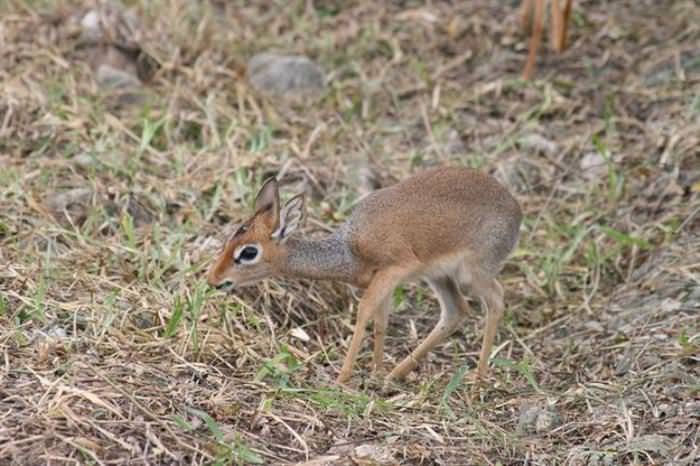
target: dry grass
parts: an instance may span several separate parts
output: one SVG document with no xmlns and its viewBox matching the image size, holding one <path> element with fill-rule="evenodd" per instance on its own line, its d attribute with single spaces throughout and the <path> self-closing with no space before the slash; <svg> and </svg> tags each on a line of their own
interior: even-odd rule
<svg viewBox="0 0 700 466">
<path fill-rule="evenodd" d="M 121 107 L 101 93 L 67 20 L 82 4 L 13 0 L 0 4 L 0 445 L 0 464 L 278 464 L 324 458 L 315 464 L 690 465 L 699 462 L 700 165 L 700 6 L 693 0 L 576 1 L 570 50 L 558 56 L 543 53 L 535 83 L 518 81 L 525 52 L 513 2 L 475 1 L 373 5 L 369 2 L 279 2 L 269 10 L 260 2 L 132 1 L 146 26 L 140 44 L 159 65 L 147 86 L 145 103 Z M 282 171 L 286 194 L 305 188 L 311 193 L 309 233 L 340 222 L 358 195 L 368 165 L 388 184 L 427 165 L 447 163 L 475 165 L 496 174 L 515 191 L 527 214 L 519 247 L 503 274 L 508 312 L 500 331 L 492 383 L 472 398 L 470 382 L 454 376 L 472 369 L 479 346 L 480 315 L 423 363 L 407 382 L 383 394 L 359 368 L 353 381 L 356 392 L 331 385 L 349 340 L 355 302 L 348 288 L 332 283 L 269 282 L 235 297 L 210 292 L 201 277 L 227 222 L 243 214 L 262 177 Z M 308 54 L 330 71 L 329 93 L 313 106 L 282 106 L 254 95 L 242 76 L 249 55 L 270 48 Z M 433 324 L 436 303 L 418 284 L 398 292 L 387 347 L 390 359 L 397 362 Z M 551 406 L 561 423 L 532 433 L 518 428 L 520 413 L 534 406 Z M 369 353 L 363 353 L 359 366 L 368 367 Z"/>
</svg>

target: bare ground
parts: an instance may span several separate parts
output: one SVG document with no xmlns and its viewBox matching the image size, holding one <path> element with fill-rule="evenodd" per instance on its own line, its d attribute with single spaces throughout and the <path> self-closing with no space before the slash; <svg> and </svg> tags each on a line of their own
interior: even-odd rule
<svg viewBox="0 0 700 466">
<path fill-rule="evenodd" d="M 9 0 L 0 7 L 0 464 L 357 464 L 622 465 L 699 463 L 700 145 L 700 5 L 694 0 L 574 1 L 570 49 L 559 56 L 543 49 L 534 83 L 518 80 L 526 52 L 515 2 L 278 2 L 273 8 L 264 2 L 130 1 L 143 25 L 137 32 L 115 28 L 146 83 L 134 96 L 114 96 L 96 84 L 93 60 L 76 33 L 76 22 L 88 3 Z M 262 178 L 281 173 L 286 195 L 305 189 L 311 196 L 307 234 L 315 234 L 341 221 L 366 187 L 391 183 L 430 164 L 468 164 L 494 173 L 515 192 L 526 214 L 519 246 L 502 274 L 508 310 L 498 338 L 491 381 L 476 391 L 469 376 L 479 348 L 481 313 L 430 357 L 405 383 L 383 390 L 366 374 L 370 355 L 364 351 L 350 389 L 336 389 L 332 383 L 349 341 L 355 306 L 352 291 L 339 284 L 270 281 L 234 297 L 209 291 L 201 277 L 230 221 L 244 215 Z M 329 86 L 322 99 L 288 105 L 256 94 L 245 81 L 245 62 L 252 54 L 269 49 L 307 54 L 329 73 Z M 427 289 L 416 283 L 397 292 L 387 348 L 390 362 L 397 362 L 430 330 L 438 308 Z"/>
</svg>

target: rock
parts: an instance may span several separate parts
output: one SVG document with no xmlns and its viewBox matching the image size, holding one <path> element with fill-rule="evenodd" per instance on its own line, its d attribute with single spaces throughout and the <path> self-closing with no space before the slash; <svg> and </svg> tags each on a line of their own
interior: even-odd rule
<svg viewBox="0 0 700 466">
<path fill-rule="evenodd" d="M 672 417 L 677 415 L 679 411 L 679 406 L 673 405 L 666 403 L 661 403 L 652 411 L 655 418 L 667 418 Z"/>
<path fill-rule="evenodd" d="M 126 9 L 118 0 L 99 0 L 93 9 L 88 10 L 79 20 L 81 53 L 90 66 L 101 89 L 109 92 L 109 96 L 115 98 L 117 104 L 125 105 L 142 103 L 144 97 L 142 80 L 148 80 L 158 66 L 142 49 L 143 35 L 143 27 L 135 9 Z"/>
<path fill-rule="evenodd" d="M 141 84 L 137 77 L 123 70 L 117 69 L 105 64 L 103 64 L 98 67 L 96 77 L 99 84 L 106 88 L 123 90 L 124 89 L 139 87 Z"/>
<path fill-rule="evenodd" d="M 143 34 L 141 21 L 134 9 L 126 9 L 118 0 L 102 0 L 97 2 L 96 7 L 86 12 L 80 21 L 81 32 L 80 39 L 83 44 L 100 44 L 109 43 L 127 50 L 140 50 Z"/>
<path fill-rule="evenodd" d="M 540 165 L 534 157 L 532 160 L 527 155 L 523 154 L 514 160 L 510 159 L 505 159 L 498 162 L 497 169 L 495 175 L 497 179 L 507 185 L 513 187 L 517 193 L 527 193 L 532 191 L 537 186 L 545 182 L 546 177 Z"/>
<path fill-rule="evenodd" d="M 72 158 L 73 163 L 79 167 L 84 169 L 88 169 L 97 166 L 96 159 L 92 155 L 86 152 L 84 152 L 77 155 Z"/>
<path fill-rule="evenodd" d="M 135 227 L 138 228 L 145 226 L 151 223 L 155 220 L 155 216 L 145 197 L 130 193 L 126 195 L 111 196 L 103 202 L 104 209 L 108 216 L 119 220 L 124 214 L 128 214 L 132 219 Z"/>
<path fill-rule="evenodd" d="M 103 64 L 98 67 L 96 79 L 99 85 L 112 97 L 116 99 L 116 103 L 123 105 L 141 104 L 144 100 L 145 96 L 140 80 L 134 75 L 126 71 L 114 68 L 109 65 Z"/>
<path fill-rule="evenodd" d="M 445 141 L 439 145 L 438 150 L 446 154 L 451 156 L 455 156 L 464 155 L 467 151 L 466 147 L 461 137 L 460 133 L 454 128 L 450 128 L 445 137 Z"/>
<path fill-rule="evenodd" d="M 370 444 L 365 444 L 356 447 L 353 452 L 352 456 L 355 464 L 362 465 L 370 465 L 375 466 L 396 464 L 396 461 L 388 447 Z"/>
<path fill-rule="evenodd" d="M 48 194 L 43 203 L 56 221 L 65 226 L 74 225 L 81 225 L 87 217 L 89 209 L 92 204 L 95 193 L 89 188 L 74 188 L 58 194 Z"/>
<path fill-rule="evenodd" d="M 58 325 L 55 325 L 49 329 L 46 333 L 48 337 L 52 338 L 61 339 L 67 338 L 67 334 L 66 330 L 62 327 Z"/>
<path fill-rule="evenodd" d="M 118 219 L 124 213 L 128 213 L 132 218 L 137 228 L 152 223 L 155 217 L 145 198 L 132 194 L 111 200 L 105 195 L 88 188 L 74 188 L 63 192 L 50 194 L 44 199 L 44 204 L 51 215 L 63 226 L 82 225 L 87 218 L 91 208 L 100 205 L 108 216 Z"/>
<path fill-rule="evenodd" d="M 561 424 L 561 419 L 555 408 L 551 404 L 546 406 L 531 406 L 523 409 L 520 415 L 518 425 L 518 431 L 522 433 L 535 433 L 540 434 L 549 432 Z"/>
<path fill-rule="evenodd" d="M 581 176 L 590 181 L 598 179 L 606 175 L 608 171 L 607 163 L 604 157 L 598 152 L 589 152 L 584 155 L 580 162 Z"/>
<path fill-rule="evenodd" d="M 554 142 L 536 133 L 532 133 L 522 137 L 519 142 L 522 147 L 529 150 L 542 153 L 549 156 L 555 155 L 559 149 L 558 145 Z"/>
<path fill-rule="evenodd" d="M 280 55 L 272 53 L 262 53 L 252 57 L 248 64 L 248 79 L 254 89 L 264 95 L 287 98 L 295 100 L 319 97 L 325 89 L 325 74 L 320 66 L 304 56 Z"/>
<path fill-rule="evenodd" d="M 100 20 L 99 13 L 94 10 L 90 10 L 85 14 L 80 23 L 82 28 L 81 35 L 81 39 L 85 41 L 99 41 L 102 37 L 102 30 L 100 24 Z"/>
<path fill-rule="evenodd" d="M 560 418 L 557 412 L 551 409 L 549 410 L 544 410 L 537 416 L 535 424 L 535 431 L 538 433 L 544 433 L 548 432 L 552 430 L 561 424 Z"/>
</svg>

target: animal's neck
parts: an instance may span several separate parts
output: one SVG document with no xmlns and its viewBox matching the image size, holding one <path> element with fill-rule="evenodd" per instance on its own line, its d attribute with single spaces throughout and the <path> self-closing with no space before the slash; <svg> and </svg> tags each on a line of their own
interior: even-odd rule
<svg viewBox="0 0 700 466">
<path fill-rule="evenodd" d="M 289 276 L 301 278 L 337 280 L 352 283 L 357 270 L 356 264 L 349 246 L 345 239 L 344 231 L 338 231 L 326 237 L 316 240 L 305 240 L 289 238 L 287 242 L 287 260 L 281 273 Z"/>
</svg>

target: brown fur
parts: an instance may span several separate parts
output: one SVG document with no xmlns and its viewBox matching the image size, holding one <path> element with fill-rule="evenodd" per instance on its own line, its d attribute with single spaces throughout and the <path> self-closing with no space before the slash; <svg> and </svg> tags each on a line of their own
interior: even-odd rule
<svg viewBox="0 0 700 466">
<path fill-rule="evenodd" d="M 440 321 L 429 337 L 388 376 L 401 378 L 433 347 L 452 333 L 463 320 L 468 308 L 461 294 L 469 294 L 484 301 L 489 312 L 479 368 L 480 375 L 484 375 L 497 324 L 503 312 L 502 290 L 495 278 L 516 243 L 522 215 L 517 201 L 491 176 L 470 169 L 446 167 L 424 171 L 393 186 L 376 191 L 360 202 L 347 222 L 332 234 L 320 240 L 287 239 L 287 228 L 295 229 L 300 201 L 292 202 L 280 209 L 276 181 L 268 181 L 261 190 L 256 201 L 256 214 L 245 223 L 245 231 L 236 233 L 227 241 L 222 254 L 209 271 L 208 280 L 213 286 L 229 281 L 238 286 L 249 284 L 270 276 L 281 275 L 304 278 L 341 280 L 366 289 L 360 305 L 355 332 L 339 380 L 344 381 L 348 379 L 368 321 L 375 319 L 375 370 L 381 369 L 384 333 L 389 310 L 388 301 L 394 288 L 403 281 L 419 278 L 427 279 L 440 299 L 442 312 Z M 249 244 L 260 245 L 262 256 L 256 264 L 244 265 L 234 263 L 234 252 Z"/>
</svg>

